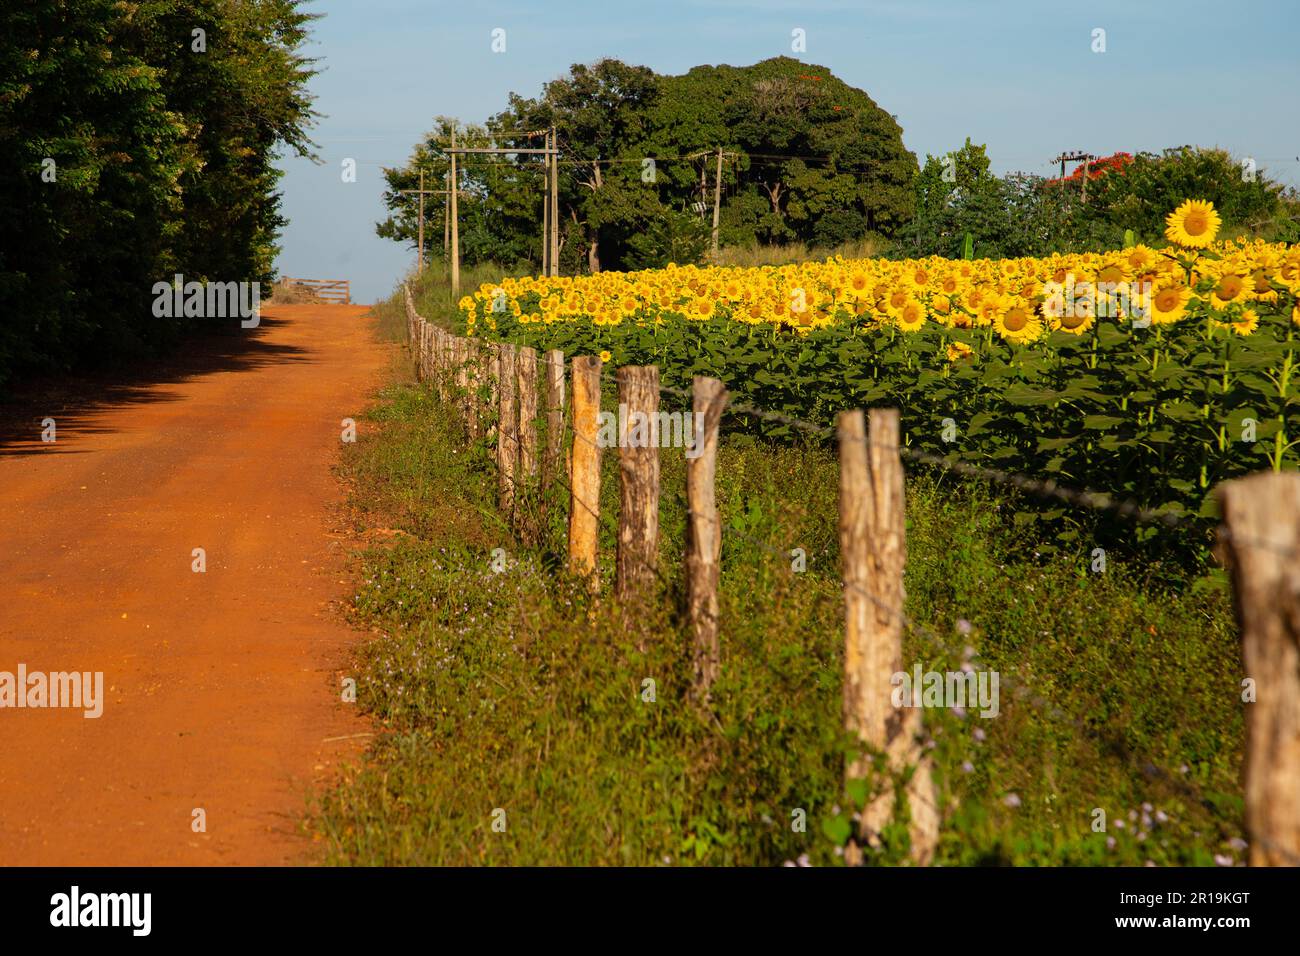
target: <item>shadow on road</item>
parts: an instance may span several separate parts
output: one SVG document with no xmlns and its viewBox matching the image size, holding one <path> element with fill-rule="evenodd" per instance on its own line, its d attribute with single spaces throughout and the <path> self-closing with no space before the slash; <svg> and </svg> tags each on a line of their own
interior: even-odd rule
<svg viewBox="0 0 1300 956">
<path fill-rule="evenodd" d="M 112 430 L 90 421 L 105 409 L 132 405 L 173 401 L 177 396 L 166 388 L 213 373 L 250 371 L 276 364 L 302 361 L 310 356 L 309 349 L 267 340 L 271 333 L 288 323 L 276 315 L 275 305 L 265 305 L 258 328 L 238 328 L 197 332 L 178 343 L 166 356 L 128 361 L 119 367 L 80 374 L 29 376 L 0 397 L 0 458 L 38 454 L 78 454 L 76 450 L 60 442 L 42 442 L 43 419 L 54 418 L 58 440 L 67 435 L 90 434 Z"/>
</svg>

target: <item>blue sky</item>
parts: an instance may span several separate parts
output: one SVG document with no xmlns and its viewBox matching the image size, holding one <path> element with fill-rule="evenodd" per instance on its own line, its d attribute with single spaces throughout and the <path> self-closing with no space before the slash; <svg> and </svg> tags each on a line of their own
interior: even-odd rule
<svg viewBox="0 0 1300 956">
<path fill-rule="evenodd" d="M 1222 146 L 1292 185 L 1300 184 L 1300 7 L 1298 0 L 1211 2 L 1207 0 L 1007 0 L 1003 2 L 908 0 L 691 0 L 562 0 L 434 2 L 415 0 L 318 0 L 307 8 L 321 15 L 306 53 L 321 60 L 312 88 L 322 118 L 313 132 L 322 165 L 294 158 L 282 160 L 285 227 L 278 270 L 290 276 L 352 279 L 354 302 L 384 298 L 412 263 L 412 251 L 374 235 L 374 223 L 383 216 L 381 167 L 402 164 L 439 113 L 475 123 L 504 108 L 510 91 L 532 96 L 572 64 L 611 56 L 665 73 L 680 73 L 697 64 L 746 64 L 783 54 L 824 66 L 899 117 L 906 145 L 921 158 L 960 146 L 966 136 L 987 144 L 996 171 L 1053 172 L 1050 159 L 1066 147 L 1099 153 L 1151 150 L 1187 143 Z M 357 162 L 357 182 L 343 183 L 340 164 L 349 157 Z M 791 53 L 791 31 L 805 30 L 807 53 Z M 506 30 L 506 52 L 491 52 L 493 29 Z M 1105 29 L 1106 53 L 1093 53 L 1093 29 Z"/>
</svg>

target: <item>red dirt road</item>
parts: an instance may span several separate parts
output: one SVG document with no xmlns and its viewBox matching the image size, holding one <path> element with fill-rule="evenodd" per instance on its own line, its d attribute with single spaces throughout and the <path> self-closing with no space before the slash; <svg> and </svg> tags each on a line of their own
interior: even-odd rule
<svg viewBox="0 0 1300 956">
<path fill-rule="evenodd" d="M 27 436 L 0 443 L 0 672 L 103 671 L 103 716 L 92 720 L 75 709 L 0 709 L 0 865 L 250 865 L 304 862 L 310 849 L 297 830 L 306 791 L 362 745 L 366 726 L 339 694 L 339 679 L 356 638 L 330 604 L 346 596 L 344 544 L 334 526 L 343 492 L 330 470 L 341 450 L 341 419 L 358 416 L 389 363 L 389 348 L 377 342 L 360 306 L 268 305 L 260 328 L 200 343 L 176 370 L 47 412 L 34 407 Z M 57 420 L 57 442 L 40 442 L 40 419 L 47 413 Z M 206 549 L 207 572 L 192 571 L 194 548 Z M 206 812 L 206 832 L 192 831 L 193 810 Z"/>
</svg>

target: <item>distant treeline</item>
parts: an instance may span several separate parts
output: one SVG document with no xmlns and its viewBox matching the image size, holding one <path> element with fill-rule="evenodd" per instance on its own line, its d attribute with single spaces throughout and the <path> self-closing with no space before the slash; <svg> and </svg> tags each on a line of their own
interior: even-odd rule
<svg viewBox="0 0 1300 956">
<path fill-rule="evenodd" d="M 1115 248 L 1130 229 L 1137 241 L 1159 242 L 1165 215 L 1188 197 L 1212 200 L 1225 218 L 1225 234 L 1246 233 L 1293 241 L 1299 237 L 1296 199 L 1247 159 L 1235 159 L 1222 150 L 1184 147 L 1138 156 L 1120 172 L 1091 179 L 1086 203 L 1078 181 L 1059 186 L 1036 174 L 992 175 L 984 148 L 971 143 L 921 164 L 903 145 L 900 124 L 862 91 L 845 84 L 825 68 L 781 56 L 746 67 L 701 66 L 675 77 L 610 59 L 572 67 L 569 74 L 546 84 L 537 99 L 511 95 L 508 108 L 478 125 L 457 125 L 458 146 L 541 147 L 545 139 L 522 134 L 556 127 L 560 150 L 561 268 L 566 272 L 650 267 L 699 260 L 708 248 L 718 151 L 723 150 L 720 245 L 729 246 L 792 244 L 828 248 L 866 240 L 889 256 L 962 255 L 968 233 L 976 257 L 1025 256 Z M 460 234 L 464 262 L 537 263 L 541 249 L 543 175 L 539 156 L 475 156 L 462 160 Z M 405 167 L 386 171 L 388 217 L 377 226 L 378 235 L 414 245 L 418 224 L 415 191 L 423 168 L 426 189 L 445 189 L 452 118 L 440 117 Z M 441 195 L 426 200 L 425 248 L 437 256 L 442 248 L 445 214 Z"/>
<path fill-rule="evenodd" d="M 84 357 L 150 350 L 178 335 L 185 318 L 155 316 L 153 285 L 180 272 L 187 281 L 269 281 L 281 225 L 275 154 L 283 146 L 306 156 L 312 114 L 306 84 L 315 71 L 298 52 L 313 16 L 300 10 L 300 0 L 156 0 L 127 4 L 112 0 L 6 0 L 0 19 L 0 322 L 0 384 L 17 368 L 65 367 Z"/>
</svg>

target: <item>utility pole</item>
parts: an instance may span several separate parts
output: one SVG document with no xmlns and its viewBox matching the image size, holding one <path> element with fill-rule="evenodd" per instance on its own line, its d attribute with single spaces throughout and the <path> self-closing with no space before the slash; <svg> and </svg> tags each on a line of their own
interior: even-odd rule
<svg viewBox="0 0 1300 956">
<path fill-rule="evenodd" d="M 424 175 L 425 171 L 422 167 L 419 171 L 420 188 L 416 190 L 398 190 L 399 195 L 418 194 L 417 257 L 417 274 L 421 274 L 423 269 L 424 255 L 425 196 L 441 195 L 446 193 L 446 190 L 432 190 L 424 188 L 425 179 Z M 446 232 L 447 224 L 445 221 L 444 226 L 444 232 Z"/>
<path fill-rule="evenodd" d="M 1086 204 L 1087 194 L 1087 183 L 1089 176 L 1091 161 L 1099 158 L 1084 151 L 1076 150 L 1072 152 L 1063 152 L 1053 160 L 1060 163 L 1061 174 L 1060 179 L 1062 192 L 1065 188 L 1065 163 L 1072 161 L 1080 161 L 1084 162 L 1082 182 L 1082 201 Z"/>
<path fill-rule="evenodd" d="M 444 215 L 444 258 L 446 258 L 449 249 L 450 241 L 450 217 Z M 444 178 L 447 188 L 450 189 L 450 170 L 444 172 Z"/>
<path fill-rule="evenodd" d="M 722 165 L 724 156 L 735 158 L 738 153 L 724 152 L 720 145 L 716 150 L 716 166 L 712 226 L 712 252 L 715 259 L 717 255 L 719 246 L 719 231 Z M 695 159 L 712 154 L 715 151 L 705 151 L 688 155 L 685 159 Z M 707 165 L 701 167 L 701 193 L 705 189 Z M 703 201 L 698 206 L 700 212 L 703 212 Z"/>
<path fill-rule="evenodd" d="M 450 152 L 450 181 L 448 194 L 450 227 L 450 278 L 453 304 L 459 299 L 460 278 L 458 212 L 458 202 L 459 182 L 458 177 L 455 127 L 453 125 L 450 136 L 451 147 Z"/>
<path fill-rule="evenodd" d="M 558 134 L 556 128 L 553 124 L 549 132 L 548 145 L 550 149 L 549 162 L 550 171 L 549 184 L 549 195 L 551 211 L 550 255 L 549 256 L 550 276 L 559 276 L 559 217 L 558 194 Z"/>
<path fill-rule="evenodd" d="M 456 148 L 455 143 L 455 134 L 453 129 L 451 147 L 446 150 L 451 159 L 452 178 L 456 181 L 457 157 L 465 154 L 486 155 L 515 154 L 520 155 L 538 155 L 545 158 L 550 171 L 549 191 L 551 210 L 550 248 L 551 252 L 549 264 L 550 275 L 558 275 L 558 207 L 555 201 L 558 166 L 556 159 L 559 150 L 550 147 L 542 148 Z M 452 188 L 450 195 L 452 287 L 453 298 L 459 298 L 459 253 L 456 196 L 460 190 Z M 546 135 L 545 130 L 540 132 L 519 135 Z"/>
<path fill-rule="evenodd" d="M 543 275 L 550 276 L 551 272 L 551 203 L 550 189 L 551 173 L 549 159 L 547 159 L 544 168 L 543 183 L 544 187 L 541 271 Z M 548 131 L 545 145 L 550 149 L 551 143 L 550 134 Z"/>
<path fill-rule="evenodd" d="M 719 226 L 723 151 L 719 145 L 717 152 L 717 162 L 715 178 L 715 191 L 712 224 L 712 254 L 715 262 L 717 258 L 719 245 Z"/>
<path fill-rule="evenodd" d="M 421 275 L 423 270 L 424 256 L 424 216 L 425 176 L 423 167 L 421 167 L 419 175 L 419 201 L 418 224 L 417 253 L 417 275 Z"/>
</svg>

